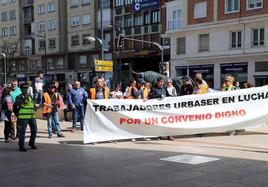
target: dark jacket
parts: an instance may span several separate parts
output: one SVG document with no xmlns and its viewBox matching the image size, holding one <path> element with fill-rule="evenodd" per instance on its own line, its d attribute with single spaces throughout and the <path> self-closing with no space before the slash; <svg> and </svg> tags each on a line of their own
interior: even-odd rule
<svg viewBox="0 0 268 187">
<path fill-rule="evenodd" d="M 159 88 L 156 84 L 151 90 L 149 94 L 149 99 L 160 98 L 162 98 L 162 95 L 164 95 L 164 97 L 167 97 L 168 95 L 167 91 L 165 87 Z"/>
</svg>

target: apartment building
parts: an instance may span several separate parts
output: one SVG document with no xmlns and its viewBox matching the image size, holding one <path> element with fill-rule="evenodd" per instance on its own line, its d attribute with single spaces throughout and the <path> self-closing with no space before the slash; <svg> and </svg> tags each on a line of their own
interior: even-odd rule
<svg viewBox="0 0 268 187">
<path fill-rule="evenodd" d="M 119 33 L 124 34 L 125 38 L 123 48 L 119 49 L 115 48 L 115 62 L 117 62 L 117 70 L 119 77 L 117 77 L 117 81 L 123 81 L 123 84 L 127 84 L 132 73 L 132 71 L 140 72 L 149 70 L 159 72 L 161 68 L 159 68 L 161 60 L 161 52 L 157 46 L 149 44 L 144 42 L 134 41 L 128 40 L 128 38 L 158 43 L 164 46 L 166 50 L 164 52 L 164 61 L 169 61 L 169 39 L 164 37 L 164 35 L 162 39 L 161 34 L 165 33 L 166 27 L 166 23 L 165 0 L 151 0 L 147 1 L 135 0 L 136 1 L 128 0 L 115 0 L 113 4 L 113 11 L 114 13 L 113 17 L 115 26 L 114 30 L 114 34 L 115 38 L 114 42 L 115 46 L 117 44 Z"/>
<path fill-rule="evenodd" d="M 71 67 L 75 70 L 76 74 L 72 75 L 78 80 L 85 84 L 92 83 L 94 76 L 94 61 L 97 59 L 101 59 L 101 45 L 98 41 L 98 39 L 101 39 L 101 24 L 100 5 L 97 1 L 89 0 L 71 0 L 67 2 L 67 20 L 68 42 L 68 60 Z M 103 1 L 103 20 L 104 36 L 102 45 L 104 45 L 105 53 L 103 59 L 112 60 L 111 56 L 110 47 L 111 30 L 110 27 L 107 31 L 108 26 L 111 25 L 111 1 Z M 96 39 L 96 42 L 89 41 L 87 37 L 92 37 Z M 111 76 L 107 78 L 111 78 Z"/>
<path fill-rule="evenodd" d="M 94 72 L 94 59 L 100 59 L 101 45 L 96 42 L 89 42 L 86 38 L 90 36 L 98 38 L 101 38 L 100 21 L 100 5 L 92 0 L 69 0 L 67 1 L 57 0 L 0 0 L 0 27 L 1 31 L 0 50 L 8 55 L 8 63 L 7 74 L 8 80 L 17 79 L 21 81 L 34 80 L 37 71 L 44 70 L 46 81 L 58 80 L 63 86 L 67 83 L 75 80 L 79 80 L 87 84 L 92 81 Z M 111 7 L 112 1 L 103 0 L 103 12 L 104 38 L 103 43 L 105 50 L 105 55 L 103 59 L 112 60 L 112 50 L 111 46 L 112 31 L 111 26 L 112 14 Z M 0 82 L 3 82 L 4 73 L 0 73 Z M 0 72 L 4 72 L 2 63 L 0 66 Z M 109 77 L 112 77 L 112 73 L 110 73 Z"/>
<path fill-rule="evenodd" d="M 20 34 L 21 30 L 20 26 L 19 5 L 20 2 L 17 0 L 3 0 L 1 1 L 0 2 L 0 33 L 1 39 L 0 46 L 0 50 L 5 53 L 10 60 L 8 64 L 7 69 L 8 74 L 12 76 L 17 74 L 16 73 L 16 65 L 18 69 L 22 70 L 23 66 L 20 66 L 18 62 L 21 61 L 23 62 L 24 59 L 20 57 L 20 52 L 21 48 L 20 43 Z M 3 61 L 1 61 L 0 70 L 1 74 L 0 75 L 0 82 L 3 82 L 4 73 L 2 73 L 4 70 L 4 66 Z"/>
<path fill-rule="evenodd" d="M 246 82 L 253 82 L 257 87 L 268 83 L 268 6 L 268 2 L 264 0 L 177 0 L 166 3 L 167 11 L 167 29 L 166 33 L 171 39 L 171 77 L 189 74 L 192 78 L 195 73 L 199 72 L 203 73 L 204 77 L 212 88 L 219 89 L 223 81 L 224 75 L 233 75 L 236 81 L 241 83 Z"/>
</svg>

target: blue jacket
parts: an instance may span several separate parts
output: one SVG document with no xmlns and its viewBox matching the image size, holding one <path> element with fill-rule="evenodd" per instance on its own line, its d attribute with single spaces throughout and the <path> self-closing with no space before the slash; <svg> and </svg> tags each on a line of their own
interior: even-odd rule
<svg viewBox="0 0 268 187">
<path fill-rule="evenodd" d="M 84 105 L 88 97 L 88 95 L 86 91 L 85 92 L 84 88 L 81 88 L 77 89 L 71 89 L 69 95 L 68 99 L 69 103 L 69 104 L 77 106 L 81 106 Z"/>
</svg>

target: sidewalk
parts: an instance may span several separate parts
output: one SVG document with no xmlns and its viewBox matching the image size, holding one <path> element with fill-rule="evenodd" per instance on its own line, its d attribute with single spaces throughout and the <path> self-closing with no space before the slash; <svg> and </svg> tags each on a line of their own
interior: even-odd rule
<svg viewBox="0 0 268 187">
<path fill-rule="evenodd" d="M 66 138 L 62 139 L 55 136 L 51 139 L 47 139 L 46 121 L 42 120 L 38 120 L 38 125 L 37 150 L 29 150 L 25 153 L 19 152 L 17 142 L 7 143 L 3 143 L 3 123 L 0 123 L 0 186 L 15 186 L 19 184 L 22 187 L 36 186 L 40 187 L 45 186 L 55 187 L 68 186 L 83 186 L 87 187 L 102 186 L 122 187 L 129 186 L 137 187 L 160 186 L 186 186 L 227 187 L 231 186 L 244 187 L 256 186 L 261 187 L 268 186 L 268 127 L 265 126 L 248 131 L 242 135 L 230 136 L 222 134 L 209 134 L 204 137 L 184 136 L 178 137 L 173 141 L 159 140 L 145 141 L 138 141 L 134 143 L 129 141 L 121 141 L 117 143 L 99 143 L 95 145 L 83 145 L 83 134 L 80 130 L 74 133 L 70 133 L 71 122 L 65 122 L 61 123 Z M 199 164 L 189 164 L 195 156 L 199 157 L 204 155 L 206 159 L 217 159 Z M 165 161 L 174 157 L 184 158 L 184 162 L 170 161 Z"/>
</svg>

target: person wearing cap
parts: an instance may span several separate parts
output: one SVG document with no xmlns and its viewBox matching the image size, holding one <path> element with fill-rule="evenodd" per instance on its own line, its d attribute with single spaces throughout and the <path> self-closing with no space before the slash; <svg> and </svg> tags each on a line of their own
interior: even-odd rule
<svg viewBox="0 0 268 187">
<path fill-rule="evenodd" d="M 55 93 L 56 89 L 56 87 L 55 85 L 51 85 L 48 89 L 48 91 L 44 93 L 42 101 L 43 101 L 42 106 L 43 112 L 43 116 L 47 118 L 48 134 L 48 138 L 52 138 L 52 125 L 55 124 L 55 131 L 58 137 L 64 138 L 65 137 L 61 132 L 60 124 L 59 123 L 59 117 L 58 110 L 59 104 L 57 101 L 57 97 Z"/>
<path fill-rule="evenodd" d="M 146 82 L 145 83 L 144 79 L 140 78 L 139 80 L 138 78 L 137 90 L 139 91 L 135 92 L 134 91 L 134 96 L 138 99 L 145 99 L 144 94 L 144 86 Z"/>
<path fill-rule="evenodd" d="M 17 122 L 19 133 L 19 142 L 18 140 L 19 147 L 19 151 L 26 152 L 27 150 L 25 147 L 25 134 L 27 127 L 28 123 L 29 124 L 31 133 L 30 140 L 28 145 L 33 149 L 37 149 L 35 142 L 37 131 L 36 117 L 35 114 L 36 106 L 34 100 L 28 93 L 28 89 L 29 87 L 27 83 L 23 83 L 20 87 L 22 91 L 22 94 L 18 96 L 17 97 L 13 107 L 14 112 L 17 117 Z"/>
</svg>

